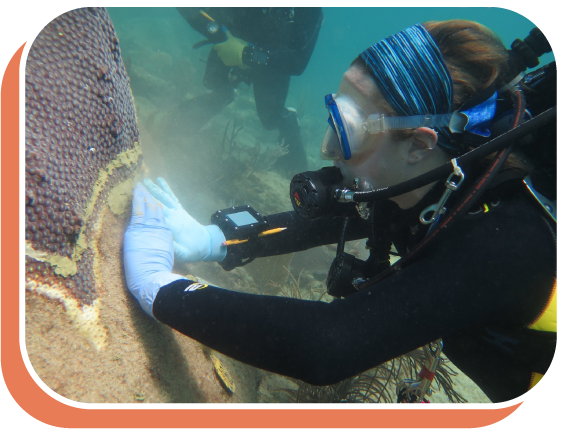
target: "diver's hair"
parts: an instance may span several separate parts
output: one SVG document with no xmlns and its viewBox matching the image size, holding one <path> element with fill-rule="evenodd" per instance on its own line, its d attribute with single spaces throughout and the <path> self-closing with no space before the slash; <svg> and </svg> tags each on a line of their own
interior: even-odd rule
<svg viewBox="0 0 563 429">
<path fill-rule="evenodd" d="M 495 83 L 497 87 L 503 86 L 508 78 L 515 75 L 511 70 L 508 52 L 498 35 L 488 28 L 476 22 L 465 20 L 448 20 L 446 21 L 430 21 L 422 24 L 433 38 L 441 52 L 453 82 L 453 97 L 452 110 L 456 110 L 467 100 Z M 350 65 L 368 75 L 370 75 L 364 60 L 359 55 Z M 413 130 L 392 130 L 393 138 L 399 140 L 404 139 L 415 133 Z M 525 169 L 521 161 L 511 154 L 505 165 L 521 169 Z M 385 102 L 380 105 L 387 114 L 396 114 L 389 103 Z M 485 161 L 491 160 L 490 155 Z"/>
<path fill-rule="evenodd" d="M 449 20 L 447 21 L 430 21 L 423 24 L 435 41 L 443 56 L 454 85 L 453 110 L 457 109 L 467 100 L 490 86 L 497 81 L 497 87 L 503 86 L 505 77 L 510 76 L 509 69 L 508 52 L 499 37 L 490 29 L 476 22 L 465 20 Z"/>
<path fill-rule="evenodd" d="M 433 38 L 442 53 L 454 85 L 454 91 L 452 109 L 456 110 L 467 100 L 495 83 L 498 88 L 506 84 L 509 76 L 513 76 L 517 73 L 511 72 L 511 65 L 508 52 L 498 35 L 488 28 L 476 22 L 464 20 L 449 20 L 447 21 L 430 21 L 423 24 Z M 502 169 L 518 169 L 529 173 L 530 167 L 517 154 L 510 154 Z M 491 162 L 496 154 L 491 154 L 478 163 L 478 168 L 483 168 Z"/>
</svg>

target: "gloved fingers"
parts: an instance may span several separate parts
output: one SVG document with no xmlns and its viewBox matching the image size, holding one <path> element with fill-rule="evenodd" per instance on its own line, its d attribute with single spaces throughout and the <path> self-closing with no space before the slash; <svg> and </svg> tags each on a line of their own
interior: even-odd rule
<svg viewBox="0 0 563 429">
<path fill-rule="evenodd" d="M 177 204 L 177 199 L 175 201 L 161 189 L 155 184 L 154 184 L 150 178 L 145 178 L 143 181 L 147 189 L 153 197 L 169 208 L 174 209 Z"/>
<path fill-rule="evenodd" d="M 179 201 L 172 191 L 167 183 L 162 177 L 158 177 L 157 179 L 157 183 L 168 196 L 176 203 Z"/>
<path fill-rule="evenodd" d="M 148 225 L 164 226 L 165 220 L 164 221 L 163 207 L 161 203 L 155 199 L 145 190 L 145 224 Z"/>
<path fill-rule="evenodd" d="M 130 225 L 139 225 L 144 223 L 145 215 L 145 190 L 142 184 L 138 183 L 137 184 L 133 191 L 132 210 Z"/>
</svg>

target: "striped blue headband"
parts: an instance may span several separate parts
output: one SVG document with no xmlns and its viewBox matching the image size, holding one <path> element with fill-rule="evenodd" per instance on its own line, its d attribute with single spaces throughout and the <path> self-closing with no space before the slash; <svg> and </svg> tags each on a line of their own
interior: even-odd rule
<svg viewBox="0 0 563 429">
<path fill-rule="evenodd" d="M 417 115 L 450 113 L 453 101 L 453 83 L 441 53 L 432 37 L 422 25 L 416 24 L 371 46 L 362 53 L 361 57 L 365 62 L 370 73 L 385 98 L 400 115 L 411 116 Z M 440 126 L 437 130 L 440 135 L 447 138 L 439 140 L 443 147 L 451 143 L 448 131 Z"/>
</svg>

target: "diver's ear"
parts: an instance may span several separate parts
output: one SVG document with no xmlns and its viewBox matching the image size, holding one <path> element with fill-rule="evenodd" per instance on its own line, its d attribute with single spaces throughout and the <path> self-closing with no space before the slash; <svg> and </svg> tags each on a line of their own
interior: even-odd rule
<svg viewBox="0 0 563 429">
<path fill-rule="evenodd" d="M 414 164 L 419 162 L 428 156 L 435 147 L 438 139 L 437 133 L 432 129 L 425 127 L 420 127 L 415 130 L 415 134 L 412 136 L 408 159 L 408 164 Z"/>
</svg>

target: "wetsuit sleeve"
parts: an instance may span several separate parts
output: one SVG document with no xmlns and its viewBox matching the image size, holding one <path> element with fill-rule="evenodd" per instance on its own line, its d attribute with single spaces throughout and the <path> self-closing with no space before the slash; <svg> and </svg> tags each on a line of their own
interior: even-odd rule
<svg viewBox="0 0 563 429">
<path fill-rule="evenodd" d="M 162 288 L 157 295 L 153 309 L 156 319 L 222 353 L 251 365 L 319 385 L 335 383 L 406 353 L 434 340 L 497 322 L 520 324 L 531 321 L 540 312 L 550 293 L 555 274 L 555 247 L 551 232 L 542 219 L 516 207 L 497 215 L 492 209 L 484 219 L 461 223 L 420 259 L 376 285 L 345 298 L 329 303 L 241 293 L 215 287 L 189 288 L 192 282 L 181 280 Z"/>
<path fill-rule="evenodd" d="M 270 228 L 288 228 L 281 232 L 260 238 L 251 236 L 249 242 L 235 245 L 228 247 L 227 256 L 220 264 L 224 269 L 229 270 L 242 265 L 247 261 L 259 257 L 265 257 L 290 253 L 309 249 L 318 246 L 336 243 L 340 240 L 345 217 L 328 217 L 310 221 L 303 219 L 293 211 L 266 216 Z M 367 221 L 356 216 L 350 219 L 349 224 L 346 230 L 345 240 L 350 241 L 367 237 L 369 229 Z M 223 231 L 227 240 L 232 239 L 228 231 Z"/>
</svg>

